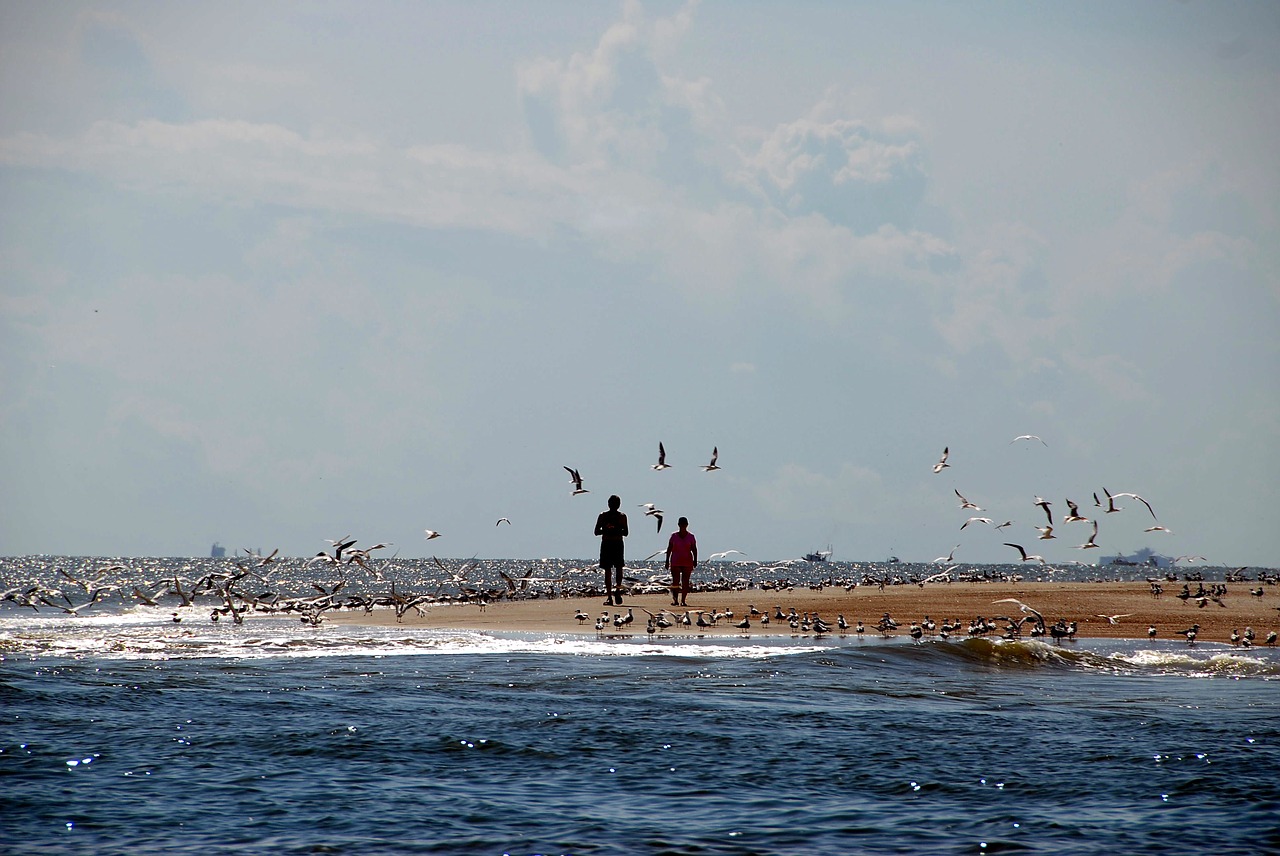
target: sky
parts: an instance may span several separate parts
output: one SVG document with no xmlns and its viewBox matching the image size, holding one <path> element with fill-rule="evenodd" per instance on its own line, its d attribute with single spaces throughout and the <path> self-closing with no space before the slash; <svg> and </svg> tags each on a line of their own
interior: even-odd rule
<svg viewBox="0 0 1280 856">
<path fill-rule="evenodd" d="M 1056 565 L 1149 548 L 1192 564 L 1280 567 L 1280 6 L 1272 2 L 625 2 L 0 2 L 0 555 L 207 556 L 211 545 L 308 557 L 345 535 L 403 557 L 593 557 L 595 517 L 615 493 L 630 516 L 629 559 L 662 550 L 677 517 L 686 515 L 703 551 L 767 561 L 830 547 L 836 560 L 1011 562 L 1016 542 Z M 1085 549 L 1090 523 L 1063 523 L 1069 498 L 1098 523 L 1097 550 Z M 1055 539 L 1040 539 L 1041 497 L 1052 502 Z M 1104 491 L 1139 494 L 1107 514 Z M 649 501 L 666 512 L 662 532 L 639 505 Z M 565 467 L 579 470 L 588 493 L 574 496 Z M 671 469 L 652 470 L 661 442 Z"/>
</svg>

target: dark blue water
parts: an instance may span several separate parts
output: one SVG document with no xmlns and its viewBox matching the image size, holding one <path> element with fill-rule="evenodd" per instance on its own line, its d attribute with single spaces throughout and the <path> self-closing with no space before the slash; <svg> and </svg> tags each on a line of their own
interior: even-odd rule
<svg viewBox="0 0 1280 856">
<path fill-rule="evenodd" d="M 169 621 L 171 606 L 117 608 L 71 616 L 8 606 L 0 614 L 0 849 L 7 853 L 435 853 L 458 854 L 1165 853 L 1252 854 L 1280 851 L 1280 654 L 1275 649 L 1089 639 L 1069 645 L 977 639 L 916 645 L 905 639 L 598 639 L 593 635 L 517 636 L 394 627 L 306 626 L 282 617 L 257 616 L 242 624 Z"/>
</svg>

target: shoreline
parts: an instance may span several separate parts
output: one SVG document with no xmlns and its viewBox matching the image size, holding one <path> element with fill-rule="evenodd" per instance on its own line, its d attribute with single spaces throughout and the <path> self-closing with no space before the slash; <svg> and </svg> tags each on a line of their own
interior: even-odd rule
<svg viewBox="0 0 1280 856">
<path fill-rule="evenodd" d="M 966 638 L 970 622 L 981 616 L 998 627 L 986 635 L 993 638 L 1005 634 L 1009 619 L 1034 618 L 1016 603 L 996 602 L 1012 598 L 1041 613 L 1046 624 L 1077 622 L 1077 638 L 1145 639 L 1153 625 L 1156 639 L 1184 639 L 1180 632 L 1198 624 L 1196 641 L 1230 643 L 1232 631 L 1254 630 L 1254 645 L 1264 645 L 1269 632 L 1280 629 L 1280 587 L 1265 586 L 1261 597 L 1250 594 L 1250 586 L 1229 583 L 1226 594 L 1201 606 L 1193 598 L 1185 601 L 1168 591 L 1156 596 L 1147 582 L 984 582 L 931 585 L 860 586 L 847 591 L 840 587 L 690 592 L 687 609 L 692 623 L 700 614 L 733 613 L 709 627 L 671 627 L 663 635 L 716 636 L 792 636 L 798 632 L 775 617 L 777 611 L 816 614 L 832 627 L 831 635 L 855 635 L 856 622 L 863 622 L 866 636 L 882 636 L 876 625 L 886 612 L 900 625 L 888 635 L 907 636 L 911 622 L 958 623 L 952 638 Z M 540 597 L 487 603 L 452 603 L 424 605 L 425 615 L 410 610 L 398 622 L 394 609 L 328 611 L 324 619 L 335 624 L 420 627 L 462 630 L 597 634 L 596 619 L 607 614 L 602 636 L 616 633 L 612 617 L 631 614 L 633 619 L 623 632 L 643 636 L 651 615 L 673 619 L 687 608 L 670 606 L 669 594 L 626 595 L 621 606 L 604 606 L 601 597 Z M 752 616 L 747 631 L 734 626 L 748 616 L 751 605 L 771 618 L 768 624 Z M 851 627 L 845 632 L 835 627 L 841 614 Z M 1032 638 L 1030 621 L 1022 627 L 1021 638 Z"/>
</svg>

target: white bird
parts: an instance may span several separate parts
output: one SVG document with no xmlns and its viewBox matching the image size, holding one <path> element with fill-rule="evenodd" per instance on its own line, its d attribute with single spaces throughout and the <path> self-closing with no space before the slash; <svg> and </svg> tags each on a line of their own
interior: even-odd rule
<svg viewBox="0 0 1280 856">
<path fill-rule="evenodd" d="M 704 471 L 708 472 L 719 469 L 717 464 L 718 454 L 718 447 L 713 447 L 713 452 L 709 464 L 702 467 Z"/>
<path fill-rule="evenodd" d="M 582 478 L 576 469 L 565 466 L 564 469 L 570 474 L 571 482 L 575 488 L 572 495 L 577 495 L 590 492 L 582 487 Z"/>
<path fill-rule="evenodd" d="M 1077 504 L 1069 499 L 1066 499 L 1069 511 L 1068 515 L 1064 518 L 1064 523 L 1077 522 L 1088 522 L 1088 518 L 1080 515 Z"/>
<path fill-rule="evenodd" d="M 1093 523 L 1093 530 L 1088 540 L 1083 544 L 1077 546 L 1078 549 L 1087 549 L 1098 548 L 1099 545 L 1096 544 L 1096 539 L 1098 532 L 1098 525 L 1096 519 Z"/>
<path fill-rule="evenodd" d="M 933 467 L 933 473 L 940 473 L 945 468 L 950 466 L 947 462 L 949 454 L 949 447 L 944 447 L 944 450 L 940 459 Z"/>
<path fill-rule="evenodd" d="M 971 509 L 977 511 L 983 510 L 978 506 L 965 498 L 958 490 L 954 490 L 956 496 L 960 499 L 961 503 L 960 507 L 963 509 Z"/>
<path fill-rule="evenodd" d="M 1046 563 L 1046 561 L 1043 556 L 1033 554 L 1029 555 L 1022 546 L 1014 543 L 1004 542 L 1004 546 L 1009 546 L 1015 548 L 1021 555 L 1021 561 L 1039 561 L 1042 565 Z"/>
<path fill-rule="evenodd" d="M 1133 614 L 1118 614 L 1116 615 L 1097 615 L 1095 616 L 1107 620 L 1110 625 L 1118 625 L 1119 619 L 1131 616 Z"/>
<path fill-rule="evenodd" d="M 1145 505 L 1154 520 L 1158 520 L 1149 502 L 1135 493 L 1127 492 L 1113 494 L 1107 494 L 1112 503 L 1113 508 L 1107 510 L 1121 510 L 1114 508 L 1114 498 L 1123 497 L 1128 497 L 1136 499 Z"/>
<path fill-rule="evenodd" d="M 434 530 L 426 529 L 425 532 L 425 540 L 431 540 L 437 538 L 441 536 L 440 532 Z"/>
<path fill-rule="evenodd" d="M 1024 435 L 1020 435 L 1014 438 L 1010 442 L 1010 444 L 1023 440 L 1035 440 L 1040 442 L 1047 447 L 1047 444 L 1039 436 L 1031 434 L 1026 434 Z"/>
<path fill-rule="evenodd" d="M 656 531 L 660 533 L 663 523 L 664 516 L 664 511 L 657 508 L 654 503 L 644 503 L 639 506 L 646 509 L 645 514 L 656 518 L 657 523 L 657 527 Z"/>
<path fill-rule="evenodd" d="M 1037 495 L 1034 500 L 1033 504 L 1042 508 L 1047 516 L 1047 522 L 1051 527 L 1053 523 L 1052 515 L 1050 507 L 1052 503 Z"/>
<path fill-rule="evenodd" d="M 935 558 L 932 563 L 939 564 L 947 564 L 953 561 L 954 552 L 961 545 L 957 544 L 950 552 L 947 556 Z"/>
<path fill-rule="evenodd" d="M 1168 528 L 1161 525 L 1156 525 L 1145 529 L 1144 532 L 1153 532 L 1160 531 L 1172 534 L 1172 530 L 1168 529 Z"/>
<path fill-rule="evenodd" d="M 670 467 L 665 460 L 665 450 L 663 445 L 660 441 L 658 460 L 656 464 L 650 466 L 652 470 L 659 471 L 663 470 Z"/>
<path fill-rule="evenodd" d="M 715 560 L 724 558 L 731 554 L 747 555 L 741 551 L 731 549 L 725 551 L 714 553 L 707 557 L 708 560 Z"/>
<path fill-rule="evenodd" d="M 969 517 L 966 521 L 959 529 L 963 530 L 972 523 L 981 523 L 990 524 L 993 522 L 991 518 L 981 517 Z"/>
</svg>

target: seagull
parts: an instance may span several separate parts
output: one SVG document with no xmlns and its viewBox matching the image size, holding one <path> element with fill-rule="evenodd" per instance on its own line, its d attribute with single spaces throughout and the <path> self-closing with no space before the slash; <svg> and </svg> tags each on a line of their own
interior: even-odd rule
<svg viewBox="0 0 1280 856">
<path fill-rule="evenodd" d="M 442 535 L 438 531 L 426 529 L 424 534 L 426 535 L 425 540 L 431 540 L 439 537 Z"/>
<path fill-rule="evenodd" d="M 1010 444 L 1023 440 L 1035 440 L 1040 442 L 1047 447 L 1047 443 L 1044 442 L 1043 439 L 1036 435 L 1030 434 L 1024 434 L 1011 439 Z"/>
<path fill-rule="evenodd" d="M 1093 523 L 1093 530 L 1088 540 L 1083 544 L 1077 546 L 1078 549 L 1087 549 L 1098 548 L 1099 545 L 1096 544 L 1096 539 L 1098 532 L 1098 527 L 1096 519 Z"/>
<path fill-rule="evenodd" d="M 933 471 L 935 474 L 950 466 L 947 462 L 947 459 L 949 455 L 949 447 L 944 447 L 944 450 L 940 459 L 933 467 Z"/>
<path fill-rule="evenodd" d="M 1050 507 L 1052 503 L 1037 495 L 1034 500 L 1033 504 L 1042 508 L 1046 514 L 1050 528 L 1053 523 L 1052 515 Z"/>
<path fill-rule="evenodd" d="M 1064 519 L 1063 523 L 1078 522 L 1087 522 L 1088 518 L 1080 515 L 1077 504 L 1069 499 L 1065 499 L 1069 509 L 1068 515 Z"/>
<path fill-rule="evenodd" d="M 1136 499 L 1144 504 L 1147 508 L 1154 520 L 1158 519 L 1155 514 L 1149 502 L 1135 493 L 1127 492 L 1117 493 L 1113 495 L 1108 493 L 1109 500 L 1119 497 L 1128 497 Z M 1107 510 L 1121 510 L 1119 509 L 1114 509 L 1114 503 L 1113 507 Z"/>
<path fill-rule="evenodd" d="M 1162 525 L 1156 525 L 1145 529 L 1144 532 L 1153 532 L 1160 531 L 1168 533 L 1173 534 L 1171 530 L 1166 527 Z"/>
<path fill-rule="evenodd" d="M 707 557 L 708 561 L 724 558 L 731 554 L 747 555 L 744 552 L 733 549 L 715 553 L 714 553 Z"/>
<path fill-rule="evenodd" d="M 575 488 L 572 495 L 577 495 L 590 492 L 582 487 L 582 479 L 577 470 L 565 466 L 564 469 L 570 474 L 571 482 Z"/>
<path fill-rule="evenodd" d="M 1110 625 L 1118 625 L 1121 618 L 1129 617 L 1133 614 L 1118 614 L 1116 615 L 1097 615 L 1095 616 L 1107 620 Z"/>
<path fill-rule="evenodd" d="M 950 552 L 947 556 L 935 558 L 932 563 L 939 564 L 947 564 L 953 561 L 954 552 L 961 545 L 957 544 Z"/>
<path fill-rule="evenodd" d="M 502 517 L 496 521 L 495 526 L 497 526 L 505 522 L 509 525 L 511 525 L 511 521 L 506 517 Z"/>
<path fill-rule="evenodd" d="M 1057 537 L 1053 533 L 1053 525 L 1042 527 L 1034 527 L 1041 533 L 1038 537 L 1039 540 L 1055 539 Z"/>
<path fill-rule="evenodd" d="M 1046 564 L 1046 560 L 1041 555 L 1029 555 L 1022 546 L 1014 543 L 1004 542 L 1004 546 L 1009 546 L 1015 548 L 1021 555 L 1021 561 L 1039 561 L 1042 565 Z"/>
<path fill-rule="evenodd" d="M 996 525 L 993 529 L 999 530 L 1008 527 L 1012 525 L 1013 521 L 1008 520 L 1003 523 Z"/>
<path fill-rule="evenodd" d="M 646 516 L 652 516 L 656 518 L 657 524 L 657 529 L 656 531 L 660 533 L 663 524 L 664 514 L 663 510 L 657 508 L 654 503 L 643 503 L 638 507 L 646 508 L 645 512 Z"/>
<path fill-rule="evenodd" d="M 960 507 L 963 509 L 971 509 L 977 511 L 981 511 L 982 509 L 960 494 L 958 490 L 954 490 L 956 496 L 960 499 L 961 503 Z"/>
<path fill-rule="evenodd" d="M 708 472 L 719 469 L 717 464 L 718 452 L 718 447 L 713 447 L 713 453 L 709 464 L 702 467 L 704 471 Z"/>
<path fill-rule="evenodd" d="M 1157 629 L 1155 625 L 1149 625 L 1147 632 L 1148 638 L 1154 638 L 1157 634 Z"/>
<path fill-rule="evenodd" d="M 665 450 L 663 445 L 660 441 L 658 460 L 656 464 L 650 466 L 652 470 L 659 471 L 663 470 L 670 467 L 665 460 Z"/>
<path fill-rule="evenodd" d="M 993 522 L 991 518 L 981 517 L 969 517 L 966 521 L 960 528 L 962 530 L 972 523 L 981 523 L 990 524 Z"/>
</svg>

